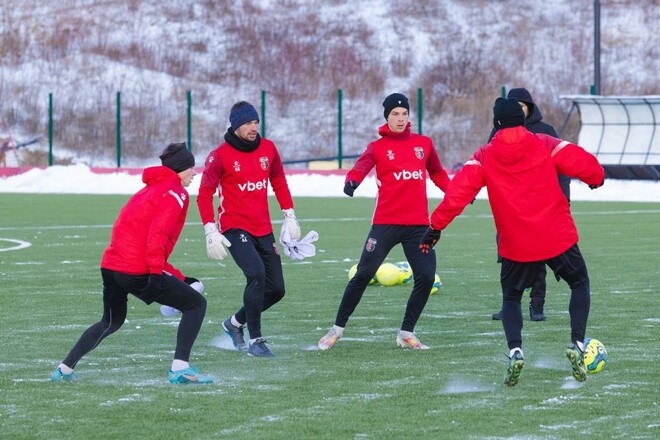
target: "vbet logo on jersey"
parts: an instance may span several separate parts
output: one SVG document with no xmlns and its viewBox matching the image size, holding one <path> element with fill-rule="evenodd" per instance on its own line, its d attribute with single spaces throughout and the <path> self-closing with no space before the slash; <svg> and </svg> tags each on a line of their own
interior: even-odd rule
<svg viewBox="0 0 660 440">
<path fill-rule="evenodd" d="M 240 190 L 244 192 L 247 191 L 249 192 L 254 191 L 263 190 L 267 188 L 267 179 L 263 179 L 263 180 L 257 182 L 253 182 L 249 181 L 245 183 L 239 183 L 238 186 Z"/>
<path fill-rule="evenodd" d="M 393 172 L 394 177 L 397 181 L 402 180 L 424 180 L 425 176 L 423 170 L 407 171 L 409 170 L 403 170 L 400 172 Z"/>
</svg>

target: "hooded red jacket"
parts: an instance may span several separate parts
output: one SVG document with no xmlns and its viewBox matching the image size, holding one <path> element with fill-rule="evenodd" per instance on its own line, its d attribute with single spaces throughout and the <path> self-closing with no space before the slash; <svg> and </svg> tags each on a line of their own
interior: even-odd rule
<svg viewBox="0 0 660 440">
<path fill-rule="evenodd" d="M 601 185 L 604 180 L 604 171 L 595 157 L 577 145 L 543 134 L 534 134 L 520 126 L 499 130 L 488 144 L 477 150 L 452 180 L 442 202 L 431 215 L 431 226 L 435 229 L 444 229 L 476 196 L 482 187 L 487 186 L 488 197 L 498 234 L 498 252 L 502 257 L 519 262 L 541 261 L 561 254 L 578 241 L 578 233 L 569 209 L 568 201 L 562 192 L 557 179 L 557 172 L 580 180 L 589 185 Z"/>
<path fill-rule="evenodd" d="M 110 244 L 105 250 L 101 262 L 101 267 L 119 272 L 138 275 L 147 274 L 160 274 L 165 271 L 184 280 L 184 275 L 167 261 L 178 239 L 184 225 L 189 205 L 189 195 L 181 184 L 180 177 L 172 169 L 162 166 L 146 168 L 143 172 L 142 179 L 147 186 L 133 195 L 121 210 L 113 226 Z"/>
<path fill-rule="evenodd" d="M 429 137 L 411 133 L 409 123 L 403 133 L 393 133 L 386 123 L 378 129 L 382 137 L 368 145 L 365 151 L 356 162 L 352 169 L 347 173 L 345 181 L 356 181 L 359 185 L 375 166 L 378 189 L 377 201 L 372 224 L 411 225 L 428 225 L 428 204 L 426 186 L 427 174 L 437 187 L 446 192 L 449 182 L 449 178 L 441 163 L 432 141 Z"/>
</svg>

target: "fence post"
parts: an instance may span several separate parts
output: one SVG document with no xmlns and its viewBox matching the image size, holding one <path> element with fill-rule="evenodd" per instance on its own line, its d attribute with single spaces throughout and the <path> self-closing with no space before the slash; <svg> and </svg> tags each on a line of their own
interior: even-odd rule
<svg viewBox="0 0 660 440">
<path fill-rule="evenodd" d="M 187 92 L 187 146 L 189 151 L 192 151 L 192 132 L 191 115 L 192 97 L 191 92 L 189 89 Z"/>
<path fill-rule="evenodd" d="M 261 137 L 264 138 L 266 137 L 266 91 L 262 89 L 261 94 Z"/>
<path fill-rule="evenodd" d="M 418 88 L 418 132 L 421 136 L 422 132 L 423 107 L 423 99 L 422 88 Z"/>
<path fill-rule="evenodd" d="M 116 139 L 117 161 L 117 168 L 121 168 L 121 92 L 117 92 L 116 95 Z"/>
<path fill-rule="evenodd" d="M 49 93 L 48 116 L 48 140 L 49 144 L 48 163 L 49 167 L 53 165 L 53 98 L 52 93 Z"/>
<path fill-rule="evenodd" d="M 338 93 L 337 97 L 338 101 L 338 169 L 342 169 L 343 156 L 342 145 L 342 96 L 343 94 L 342 89 L 338 89 Z"/>
</svg>

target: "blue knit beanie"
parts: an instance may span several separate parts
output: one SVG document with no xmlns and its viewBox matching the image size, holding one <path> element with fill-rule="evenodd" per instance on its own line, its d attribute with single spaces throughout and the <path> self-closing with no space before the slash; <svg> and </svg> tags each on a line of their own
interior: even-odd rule
<svg viewBox="0 0 660 440">
<path fill-rule="evenodd" d="M 249 103 L 245 101 L 240 101 L 232 106 L 229 118 L 231 126 L 232 131 L 234 131 L 244 124 L 248 122 L 256 120 L 258 122 L 260 121 L 259 116 L 254 106 Z"/>
</svg>

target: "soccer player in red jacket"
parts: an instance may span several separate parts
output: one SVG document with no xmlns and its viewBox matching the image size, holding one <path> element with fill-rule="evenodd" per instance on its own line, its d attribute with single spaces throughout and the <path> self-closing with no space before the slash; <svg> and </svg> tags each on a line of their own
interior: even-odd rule
<svg viewBox="0 0 660 440">
<path fill-rule="evenodd" d="M 583 345 L 590 306 L 590 289 L 587 268 L 578 245 L 578 233 L 569 208 L 569 204 L 559 185 L 557 173 L 577 178 L 594 189 L 604 184 L 604 171 L 594 156 L 575 144 L 544 134 L 533 134 L 524 128 L 524 114 L 517 100 L 512 98 L 497 98 L 494 107 L 494 125 L 498 130 L 491 142 L 477 150 L 454 177 L 443 200 L 432 214 L 430 226 L 420 243 L 421 253 L 430 252 L 441 236 L 441 232 L 473 199 L 485 185 L 498 235 L 498 253 L 502 256 L 501 275 L 501 286 L 503 294 L 502 321 L 508 345 L 510 361 L 504 380 L 506 386 L 516 386 L 523 366 L 521 297 L 525 287 L 532 285 L 544 265 L 550 267 L 557 278 L 565 279 L 571 290 L 569 308 L 571 332 L 571 344 L 565 353 L 571 364 L 573 377 L 579 381 L 587 380 L 583 360 Z"/>
<path fill-rule="evenodd" d="M 427 345 L 422 344 L 414 333 L 414 328 L 427 302 L 435 278 L 436 258 L 434 251 L 423 255 L 416 249 L 428 225 L 428 204 L 426 188 L 427 174 L 440 190 L 446 191 L 449 183 L 449 178 L 440 161 L 431 139 L 421 135 L 411 133 L 409 118 L 409 103 L 406 95 L 395 93 L 386 97 L 383 104 L 386 123 L 379 128 L 381 138 L 369 144 L 366 149 L 346 176 L 344 192 L 352 197 L 356 189 L 375 166 L 378 189 L 377 202 L 371 229 L 365 242 L 355 276 L 347 283 L 334 325 L 318 343 L 318 349 L 325 350 L 331 348 L 342 336 L 348 320 L 358 304 L 368 284 L 393 247 L 400 243 L 414 274 L 414 286 L 409 298 L 401 327 L 396 336 L 396 345 L 403 348 L 428 349 Z"/>
<path fill-rule="evenodd" d="M 284 220 L 281 233 L 287 230 L 292 240 L 300 240 L 300 229 L 293 210 L 294 206 L 279 153 L 272 141 L 260 137 L 257 131 L 259 119 L 256 109 L 249 102 L 241 101 L 233 105 L 229 117 L 231 125 L 224 137 L 225 141 L 208 155 L 200 186 L 197 202 L 206 236 L 207 256 L 212 259 L 221 260 L 227 256 L 226 246 L 247 279 L 243 297 L 243 307 L 223 322 L 222 326 L 236 349 L 257 357 L 274 357 L 261 333 L 261 313 L 280 301 L 286 293 L 280 256 L 275 240 L 268 207 L 267 188 L 270 183 L 284 215 Z M 217 190 L 219 200 L 217 224 L 213 199 Z M 243 327 L 247 324 L 249 334 L 249 347 L 245 344 Z"/>
<path fill-rule="evenodd" d="M 119 214 L 112 229 L 110 244 L 104 251 L 101 263 L 101 273 L 103 281 L 103 314 L 101 320 L 87 329 L 64 360 L 51 375 L 51 380 L 58 382 L 74 380 L 74 367 L 85 354 L 97 347 L 102 340 L 119 329 L 125 321 L 127 313 L 127 295 L 132 294 L 147 304 L 155 302 L 181 310 L 182 314 L 177 333 L 177 341 L 173 360 L 169 375 L 169 381 L 174 384 L 187 383 L 211 383 L 212 378 L 200 375 L 188 362 L 192 347 L 203 322 L 207 301 L 191 284 L 199 284 L 198 280 L 185 276 L 168 261 L 184 225 L 189 204 L 188 192 L 183 188 L 189 186 L 195 174 L 193 156 L 184 143 L 174 143 L 167 146 L 160 157 L 163 166 L 146 168 L 143 172 L 142 179 L 146 186 L 130 198 Z"/>
</svg>

